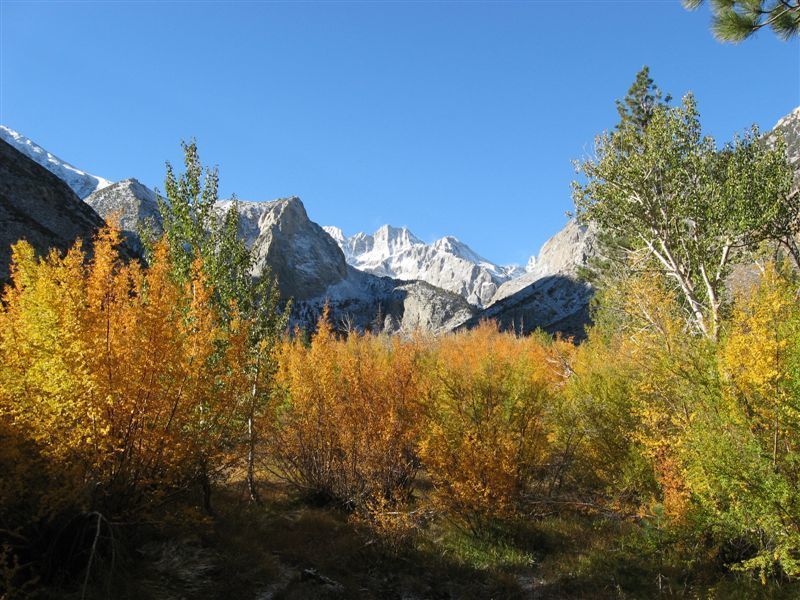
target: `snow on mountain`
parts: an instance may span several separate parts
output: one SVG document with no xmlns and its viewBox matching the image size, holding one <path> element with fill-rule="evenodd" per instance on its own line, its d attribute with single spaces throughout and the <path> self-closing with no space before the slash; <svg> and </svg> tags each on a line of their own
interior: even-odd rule
<svg viewBox="0 0 800 600">
<path fill-rule="evenodd" d="M 428 245 L 405 228 L 400 228 L 384 225 L 373 234 L 358 233 L 347 238 L 339 227 L 328 226 L 323 228 L 340 246 L 348 263 L 355 268 L 365 272 L 407 281 L 420 280 L 462 296 L 471 304 L 481 307 L 489 302 L 501 284 L 525 272 L 517 266 L 501 266 L 488 261 L 455 237 L 447 236 Z"/>
<path fill-rule="evenodd" d="M 87 173 L 66 162 L 47 151 L 31 140 L 6 126 L 0 125 L 0 137 L 17 150 L 48 170 L 66 183 L 82 200 L 98 190 L 106 187 L 114 183 L 101 177 Z"/>
<path fill-rule="evenodd" d="M 323 230 L 331 236 L 337 243 L 341 247 L 345 246 L 346 239 L 343 232 L 340 228 L 333 226 L 323 226 Z"/>
</svg>

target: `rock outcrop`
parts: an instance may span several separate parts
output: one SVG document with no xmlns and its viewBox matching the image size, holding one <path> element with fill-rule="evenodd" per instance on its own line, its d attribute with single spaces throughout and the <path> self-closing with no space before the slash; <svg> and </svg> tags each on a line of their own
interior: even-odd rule
<svg viewBox="0 0 800 600">
<path fill-rule="evenodd" d="M 409 333 L 416 330 L 441 333 L 453 330 L 474 316 L 476 310 L 460 295 L 446 291 L 421 281 L 404 281 L 372 275 L 348 266 L 348 276 L 330 287 L 318 297 L 295 303 L 294 317 L 299 325 L 314 325 L 327 304 L 335 328 L 342 330 L 369 330 L 390 333 Z"/>
<path fill-rule="evenodd" d="M 787 147 L 787 155 L 790 163 L 794 168 L 796 173 L 800 178 L 800 107 L 797 107 L 791 112 L 779 120 L 772 129 L 766 136 L 768 143 L 773 143 L 777 138 L 778 133 L 782 134 Z"/>
<path fill-rule="evenodd" d="M 239 202 L 240 232 L 247 246 L 254 252 L 256 263 L 254 275 L 260 276 L 267 265 L 278 280 L 281 294 L 302 301 L 319 296 L 330 286 L 339 282 L 347 276 L 347 265 L 339 247 L 323 230 L 320 226 L 310 220 L 300 199 L 294 197 L 268 202 Z M 220 211 L 228 210 L 232 201 L 223 201 L 218 204 Z"/>
<path fill-rule="evenodd" d="M 85 202 L 107 221 L 114 222 L 119 226 L 126 238 L 131 249 L 140 254 L 143 250 L 140 234 L 143 228 L 147 228 L 157 236 L 162 233 L 162 221 L 155 193 L 135 179 L 131 178 L 110 185 L 94 192 L 86 198 Z"/>
<path fill-rule="evenodd" d="M 500 287 L 487 308 L 465 323 L 465 327 L 474 326 L 483 319 L 495 319 L 503 330 L 512 330 L 525 335 L 538 328 L 551 333 L 557 333 L 580 339 L 585 335 L 585 327 L 590 321 L 588 306 L 592 296 L 592 287 L 578 277 L 579 268 L 587 264 L 594 251 L 595 233 L 593 228 L 580 225 L 574 220 L 570 220 L 564 228 L 544 244 L 537 257 L 529 263 L 529 272 L 505 283 Z"/>
</svg>

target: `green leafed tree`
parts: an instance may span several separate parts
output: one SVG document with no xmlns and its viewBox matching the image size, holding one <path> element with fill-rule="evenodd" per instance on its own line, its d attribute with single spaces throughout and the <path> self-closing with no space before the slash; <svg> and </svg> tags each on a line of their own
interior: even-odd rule
<svg viewBox="0 0 800 600">
<path fill-rule="evenodd" d="M 253 501 L 259 500 L 256 482 L 256 452 L 260 433 L 258 425 L 267 409 L 272 391 L 272 380 L 276 369 L 275 348 L 287 326 L 290 304 L 282 306 L 277 281 L 267 267 L 258 278 L 252 276 L 254 257 L 239 234 L 239 213 L 236 198 L 224 210 L 218 203 L 218 172 L 216 168 L 203 168 L 195 141 L 182 144 L 184 155 L 184 172 L 177 175 L 170 162 L 166 164 L 165 197 L 159 196 L 159 208 L 162 216 L 164 233 L 168 241 L 175 277 L 188 282 L 194 260 L 201 258 L 205 275 L 213 287 L 215 303 L 228 327 L 247 323 L 247 361 L 236 367 L 245 371 L 250 380 L 250 396 L 241 400 L 241 412 L 233 419 L 241 425 L 250 495 Z"/>
<path fill-rule="evenodd" d="M 800 30 L 800 0 L 711 0 L 711 7 L 713 15 L 712 29 L 718 40 L 729 42 L 739 42 L 749 37 L 761 29 L 770 28 L 779 37 L 784 40 L 789 40 L 796 36 Z M 683 5 L 690 9 L 697 9 L 705 0 L 683 0 Z"/>
<path fill-rule="evenodd" d="M 578 167 L 586 182 L 572 184 L 578 220 L 595 223 L 624 259 L 648 269 L 656 269 L 673 283 L 683 302 L 690 327 L 712 339 L 716 339 L 725 298 L 725 283 L 731 267 L 766 240 L 774 239 L 776 231 L 789 222 L 797 224 L 800 207 L 796 197 L 789 194 L 792 178 L 783 142 L 768 148 L 755 127 L 719 150 L 713 139 L 702 134 L 699 114 L 693 96 L 688 94 L 678 107 L 655 105 L 645 127 L 634 118 L 623 119 L 617 129 L 597 137 L 594 156 L 582 162 Z"/>
</svg>

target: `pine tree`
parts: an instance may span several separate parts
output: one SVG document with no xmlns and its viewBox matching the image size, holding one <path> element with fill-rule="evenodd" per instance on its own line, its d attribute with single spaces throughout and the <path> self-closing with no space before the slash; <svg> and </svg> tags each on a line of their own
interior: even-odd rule
<svg viewBox="0 0 800 600">
<path fill-rule="evenodd" d="M 591 283 L 601 291 L 625 280 L 636 273 L 642 266 L 641 258 L 633 252 L 635 243 L 624 236 L 621 232 L 604 229 L 596 231 L 595 250 L 586 267 L 580 268 L 579 275 Z M 631 134 L 625 138 L 631 145 L 628 151 L 635 152 L 655 111 L 660 107 L 667 107 L 672 99 L 671 95 L 662 91 L 655 83 L 651 76 L 649 67 L 645 64 L 637 74 L 625 97 L 615 102 L 620 121 L 614 126 L 617 132 L 625 131 Z"/>
<path fill-rule="evenodd" d="M 615 101 L 620 120 L 616 127 L 618 130 L 630 126 L 634 127 L 643 132 L 646 128 L 657 106 L 664 106 L 669 104 L 672 98 L 669 94 L 664 94 L 651 77 L 649 68 L 646 64 L 637 74 L 624 99 Z"/>
<path fill-rule="evenodd" d="M 761 29 L 768 27 L 781 39 L 788 41 L 800 32 L 800 0 L 712 0 L 711 5 L 713 14 L 712 31 L 718 40 L 728 42 L 739 42 L 749 37 Z M 698 8 L 704 0 L 683 0 L 684 6 L 691 10 Z"/>
</svg>

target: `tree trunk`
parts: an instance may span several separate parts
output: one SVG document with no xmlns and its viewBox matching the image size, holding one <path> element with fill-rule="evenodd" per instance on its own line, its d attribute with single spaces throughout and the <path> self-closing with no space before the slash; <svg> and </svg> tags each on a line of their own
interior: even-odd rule
<svg viewBox="0 0 800 600">
<path fill-rule="evenodd" d="M 200 483 L 202 494 L 202 502 L 204 511 L 210 516 L 216 516 L 211 500 L 212 488 L 209 476 L 205 465 L 203 465 L 200 477 Z"/>
<path fill-rule="evenodd" d="M 260 504 L 260 498 L 258 491 L 255 475 L 255 452 L 256 438 L 253 423 L 253 416 L 252 413 L 248 419 L 248 447 L 247 470 L 247 479 L 250 501 L 256 504 Z"/>
</svg>

